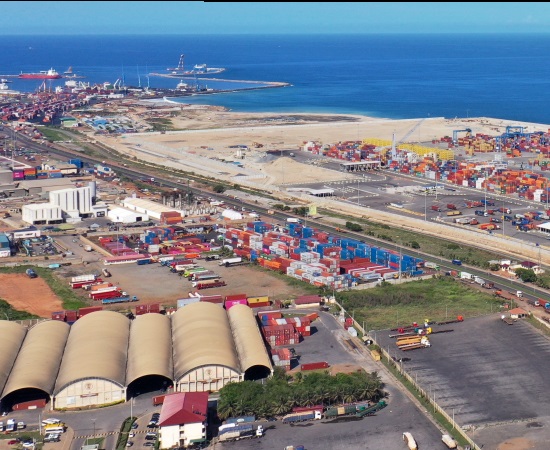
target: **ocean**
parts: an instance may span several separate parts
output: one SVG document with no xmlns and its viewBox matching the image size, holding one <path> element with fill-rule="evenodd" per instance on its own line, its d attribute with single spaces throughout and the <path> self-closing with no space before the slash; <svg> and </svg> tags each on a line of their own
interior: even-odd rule
<svg viewBox="0 0 550 450">
<path fill-rule="evenodd" d="M 193 65 L 206 63 L 209 67 L 226 67 L 226 72 L 208 77 L 238 80 L 275 81 L 290 83 L 289 87 L 182 98 L 183 103 L 208 103 L 243 112 L 346 113 L 396 119 L 430 117 L 489 117 L 546 124 L 550 124 L 550 63 L 545 52 L 550 46 L 550 35 L 464 35 L 243 35 L 117 36 L 3 36 L 0 42 L 0 76 L 53 68 L 62 74 L 69 66 L 87 82 L 113 82 L 121 77 L 127 85 L 173 88 L 181 80 L 147 76 L 151 72 L 167 72 L 167 67 L 176 67 L 181 53 L 185 53 L 185 67 L 190 70 Z M 10 88 L 30 92 L 38 90 L 42 81 L 11 78 Z M 227 83 L 188 79 L 188 83 L 210 88 L 226 87 Z M 63 84 L 64 80 L 47 82 L 48 88 Z"/>
</svg>

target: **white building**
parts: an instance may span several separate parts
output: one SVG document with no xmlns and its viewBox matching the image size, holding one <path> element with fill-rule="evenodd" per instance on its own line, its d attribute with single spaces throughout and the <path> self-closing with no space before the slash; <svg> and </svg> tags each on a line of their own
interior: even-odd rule
<svg viewBox="0 0 550 450">
<path fill-rule="evenodd" d="M 23 205 L 22 210 L 22 221 L 29 224 L 42 224 L 61 223 L 63 220 L 62 210 L 60 206 L 49 203 L 43 203 L 39 204 L 33 204 Z"/>
<path fill-rule="evenodd" d="M 6 234 L 0 234 L 0 258 L 7 257 L 11 256 L 10 242 Z"/>
<path fill-rule="evenodd" d="M 149 217 L 147 214 L 133 211 L 118 207 L 108 210 L 107 217 L 113 222 L 126 224 L 145 221 L 149 221 Z"/>
<path fill-rule="evenodd" d="M 192 444 L 206 441 L 207 412 L 208 406 L 208 392 L 188 392 L 186 393 L 176 393 L 165 396 L 159 419 L 160 435 L 161 448 L 186 447 Z"/>
<path fill-rule="evenodd" d="M 80 219 L 80 217 L 90 215 L 93 213 L 92 204 L 92 191 L 91 187 L 88 186 L 79 188 L 50 191 L 49 195 L 50 203 L 60 206 L 65 216 L 72 219 Z"/>
<path fill-rule="evenodd" d="M 178 210 L 168 207 L 159 203 L 148 200 L 137 198 L 127 198 L 122 201 L 122 206 L 128 209 L 139 213 L 146 214 L 150 217 L 155 219 L 160 220 L 162 212 L 173 212 Z M 179 211 L 181 215 L 181 211 Z"/>
</svg>

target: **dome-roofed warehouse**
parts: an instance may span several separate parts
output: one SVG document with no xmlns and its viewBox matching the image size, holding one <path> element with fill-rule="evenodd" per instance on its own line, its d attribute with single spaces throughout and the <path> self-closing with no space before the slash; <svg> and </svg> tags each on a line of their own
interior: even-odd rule
<svg viewBox="0 0 550 450">
<path fill-rule="evenodd" d="M 39 399 L 48 400 L 53 390 L 70 329 L 68 324 L 58 321 L 44 321 L 32 327 L 27 333 L 18 354 L 2 394 L 2 405 L 9 409 L 15 403 Z"/>
<path fill-rule="evenodd" d="M 93 405 L 104 405 L 125 400 L 125 387 L 127 352 L 129 343 L 130 320 L 123 315 L 112 311 L 98 311 L 81 318 L 72 325 L 53 394 L 52 407 L 57 408 L 74 408 Z"/>
<path fill-rule="evenodd" d="M 3 390 L 13 366 L 26 334 L 26 329 L 17 323 L 3 320 L 0 323 L 0 336 L 2 336 L 2 350 L 0 353 L 0 389 Z"/>
<path fill-rule="evenodd" d="M 233 338 L 226 311 L 217 304 L 205 302 L 199 302 L 184 307 L 171 316 L 172 322 L 172 333 L 174 357 L 174 376 L 177 391 L 185 392 L 217 391 L 230 381 L 242 381 L 242 376 Z"/>
<path fill-rule="evenodd" d="M 241 369 L 244 373 L 244 379 L 249 380 L 255 380 L 265 378 L 271 375 L 273 370 L 272 365 L 260 332 L 256 318 L 252 309 L 245 305 L 239 304 L 231 307 L 227 312 L 240 362 Z"/>
<path fill-rule="evenodd" d="M 172 384 L 173 374 L 171 324 L 170 317 L 160 314 L 144 314 L 137 317 L 131 322 L 126 380 L 127 388 L 127 397 L 132 398 L 136 392 L 144 393 L 165 388 Z"/>
</svg>

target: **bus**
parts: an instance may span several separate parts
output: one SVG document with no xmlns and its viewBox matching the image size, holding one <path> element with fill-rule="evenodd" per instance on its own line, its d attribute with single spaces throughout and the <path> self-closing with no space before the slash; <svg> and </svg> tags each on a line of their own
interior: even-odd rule
<svg viewBox="0 0 550 450">
<path fill-rule="evenodd" d="M 64 426 L 60 424 L 56 424 L 52 425 L 47 425 L 45 428 L 45 433 L 51 433 L 49 434 L 56 433 L 64 433 L 65 431 L 65 426 Z"/>
</svg>

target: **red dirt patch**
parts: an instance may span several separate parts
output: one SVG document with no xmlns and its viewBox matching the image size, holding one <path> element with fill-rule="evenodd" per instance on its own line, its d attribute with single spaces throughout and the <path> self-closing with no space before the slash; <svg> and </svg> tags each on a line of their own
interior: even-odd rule
<svg viewBox="0 0 550 450">
<path fill-rule="evenodd" d="M 31 313 L 41 317 L 50 318 L 52 312 L 62 310 L 63 308 L 61 300 L 56 296 L 44 280 L 40 278 L 30 279 L 24 274 L 0 274 L 0 298 L 6 301 L 15 309 Z"/>
</svg>

